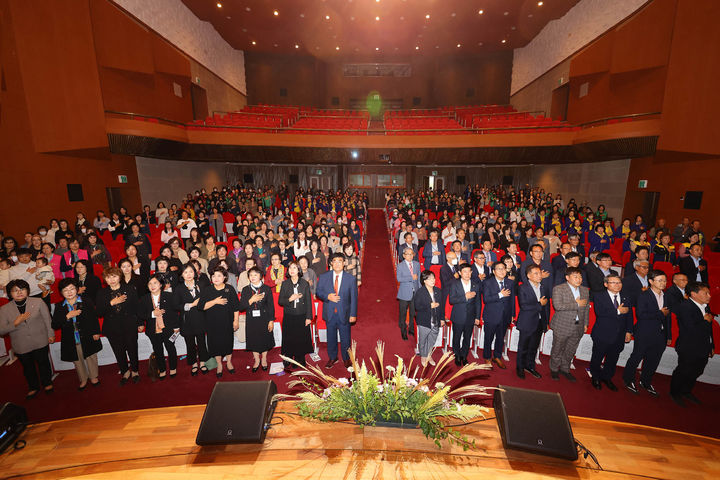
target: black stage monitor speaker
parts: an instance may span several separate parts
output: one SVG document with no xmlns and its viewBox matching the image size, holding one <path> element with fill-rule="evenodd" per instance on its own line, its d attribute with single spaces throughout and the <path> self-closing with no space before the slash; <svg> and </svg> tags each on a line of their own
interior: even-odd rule
<svg viewBox="0 0 720 480">
<path fill-rule="evenodd" d="M 561 398 L 558 393 L 546 392 L 500 385 L 495 392 L 493 404 L 504 448 L 513 448 L 540 454 L 572 460 L 577 460 L 578 454 L 570 424 Z"/>
<path fill-rule="evenodd" d="M 210 445 L 240 443 L 264 443 L 266 432 L 276 404 L 270 400 L 277 392 L 277 388 L 273 381 L 245 381 L 243 382 L 226 382 L 216 383 L 204 413 L 196 439 L 196 445 Z"/>
<path fill-rule="evenodd" d="M 25 429 L 28 423 L 27 410 L 23 407 L 9 402 L 4 404 L 0 411 L 0 454 L 13 444 Z"/>
</svg>

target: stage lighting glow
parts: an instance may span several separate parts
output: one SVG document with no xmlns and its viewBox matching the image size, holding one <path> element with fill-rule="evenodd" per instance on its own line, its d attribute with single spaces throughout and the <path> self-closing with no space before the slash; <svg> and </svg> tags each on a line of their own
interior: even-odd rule
<svg viewBox="0 0 720 480">
<path fill-rule="evenodd" d="M 353 159 L 357 159 L 358 157 L 358 153 L 357 151 L 353 151 L 352 150 L 351 155 Z"/>
</svg>

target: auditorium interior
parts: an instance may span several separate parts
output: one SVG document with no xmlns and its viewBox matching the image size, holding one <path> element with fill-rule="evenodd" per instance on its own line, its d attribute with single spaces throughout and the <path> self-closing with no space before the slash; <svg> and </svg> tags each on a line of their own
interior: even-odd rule
<svg viewBox="0 0 720 480">
<path fill-rule="evenodd" d="M 720 478 L 720 93 L 720 1 L 701 0 L 0 0 L 0 252 L 0 478 L 239 478 L 452 478 Z M 377 375 L 379 399 L 401 375 L 408 388 L 434 399 L 451 387 L 443 405 L 483 412 L 483 418 L 393 416 L 398 426 L 331 408 L 342 390 L 367 392 L 366 375 Z M 233 297 L 219 304 L 204 297 L 213 287 Z M 552 450 L 559 436 L 569 443 L 569 458 Z M 107 325 L 132 319 L 128 334 Z M 575 315 L 565 315 L 565 287 Z"/>
</svg>

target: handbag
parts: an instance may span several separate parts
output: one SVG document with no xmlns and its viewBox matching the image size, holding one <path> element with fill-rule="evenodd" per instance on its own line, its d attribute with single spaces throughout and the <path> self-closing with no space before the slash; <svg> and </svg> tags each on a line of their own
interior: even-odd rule
<svg viewBox="0 0 720 480">
<path fill-rule="evenodd" d="M 154 381 L 158 379 L 159 375 L 158 362 L 157 357 L 154 352 L 150 356 L 148 360 L 148 376 Z"/>
<path fill-rule="evenodd" d="M 210 357 L 209 359 L 205 361 L 205 365 L 209 371 L 217 368 L 218 365 L 216 360 L 215 357 Z"/>
</svg>

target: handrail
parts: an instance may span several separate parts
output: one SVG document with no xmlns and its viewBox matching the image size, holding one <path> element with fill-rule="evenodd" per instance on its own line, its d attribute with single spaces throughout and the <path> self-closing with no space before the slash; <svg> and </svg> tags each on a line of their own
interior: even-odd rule
<svg viewBox="0 0 720 480">
<path fill-rule="evenodd" d="M 584 127 L 598 123 L 606 122 L 612 120 L 618 119 L 633 118 L 643 117 L 648 116 L 660 115 L 663 113 L 659 111 L 657 112 L 651 112 L 632 114 L 621 115 L 603 118 L 583 123 L 579 124 L 580 127 Z"/>
<path fill-rule="evenodd" d="M 223 114 L 227 115 L 238 114 L 243 115 L 266 116 L 276 116 L 285 118 L 286 114 L 278 113 L 260 113 L 256 112 L 234 111 L 229 112 L 227 111 L 213 111 L 213 116 L 216 114 Z"/>
<path fill-rule="evenodd" d="M 513 115 L 536 114 L 543 114 L 545 117 L 545 111 L 519 111 L 499 113 L 486 114 L 484 113 L 475 113 L 471 114 L 473 119 L 479 116 L 490 117 L 504 115 L 504 116 Z"/>
<path fill-rule="evenodd" d="M 105 110 L 105 113 L 120 115 L 135 117 L 154 119 L 173 124 L 185 126 L 189 124 L 181 122 L 176 121 L 157 116 L 151 115 L 141 114 L 130 112 L 126 112 L 110 110 Z"/>
</svg>

